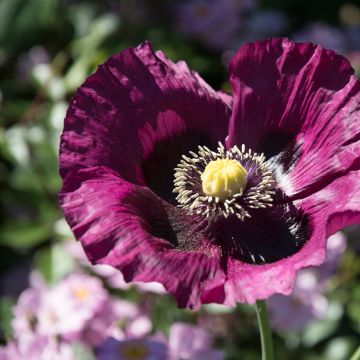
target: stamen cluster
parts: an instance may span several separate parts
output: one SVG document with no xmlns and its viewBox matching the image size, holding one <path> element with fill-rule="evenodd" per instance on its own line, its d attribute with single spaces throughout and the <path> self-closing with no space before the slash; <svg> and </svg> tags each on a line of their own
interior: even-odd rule
<svg viewBox="0 0 360 360">
<path fill-rule="evenodd" d="M 198 153 L 190 152 L 191 157 L 183 155 L 182 159 L 175 169 L 174 189 L 173 192 L 178 194 L 176 198 L 179 203 L 179 207 L 188 209 L 191 214 L 198 214 L 210 218 L 221 216 L 226 218 L 231 215 L 235 215 L 243 222 L 247 217 L 251 217 L 249 209 L 254 209 L 271 207 L 273 199 L 275 183 L 272 172 L 266 165 L 265 158 L 263 154 L 252 153 L 251 149 L 246 150 L 245 145 L 241 145 L 241 150 L 236 146 L 227 151 L 220 141 L 216 152 L 211 150 L 205 146 L 198 146 Z M 247 184 L 244 189 L 239 189 L 239 192 L 226 199 L 222 200 L 218 197 L 210 196 L 205 194 L 202 189 L 202 185 L 201 176 L 209 162 L 214 161 L 220 159 L 224 159 L 237 160 L 246 170 L 248 174 Z"/>
</svg>

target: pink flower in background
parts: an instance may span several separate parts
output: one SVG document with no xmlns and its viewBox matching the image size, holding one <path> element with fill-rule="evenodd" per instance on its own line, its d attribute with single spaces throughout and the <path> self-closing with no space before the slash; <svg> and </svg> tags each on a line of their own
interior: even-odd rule
<svg viewBox="0 0 360 360">
<path fill-rule="evenodd" d="M 341 231 L 329 237 L 326 248 L 326 261 L 320 266 L 316 269 L 314 269 L 318 277 L 318 286 L 321 286 L 325 289 L 328 285 L 329 281 L 331 281 L 331 277 L 337 272 L 341 262 L 343 253 L 344 253 L 347 247 L 347 240 L 345 236 Z"/>
<path fill-rule="evenodd" d="M 13 328 L 15 337 L 17 338 L 26 334 L 32 333 L 35 329 L 37 325 L 37 318 L 39 310 L 41 307 L 42 301 L 44 294 L 47 290 L 47 288 L 43 278 L 37 272 L 33 272 L 30 276 L 30 287 L 22 292 L 19 297 L 16 304 L 13 309 L 13 313 L 12 328 Z"/>
<path fill-rule="evenodd" d="M 83 274 L 75 274 L 70 275 L 57 285 L 46 292 L 43 297 L 41 306 L 38 312 L 38 324 L 37 329 L 40 334 L 59 335 L 66 337 L 77 337 L 79 332 L 81 332 L 91 319 L 106 306 L 108 306 L 108 295 L 99 279 Z"/>
<path fill-rule="evenodd" d="M 239 302 L 253 303 L 277 293 L 288 295 L 292 290 L 298 269 L 319 265 L 325 260 L 326 239 L 337 231 L 360 220 L 360 156 L 360 84 L 347 60 L 334 52 L 309 43 L 298 44 L 286 39 L 274 39 L 244 45 L 230 62 L 230 77 L 234 96 L 215 91 L 183 62 L 173 63 L 161 52 L 154 52 L 149 42 L 126 50 L 108 60 L 79 88 L 68 109 L 61 141 L 60 171 L 64 181 L 60 201 L 67 220 L 92 264 L 108 264 L 121 271 L 126 281 L 160 282 L 175 297 L 181 307 L 198 308 L 201 304 L 214 302 L 232 306 Z M 218 189 L 217 180 L 224 170 L 213 166 L 234 166 L 236 176 L 233 182 L 221 181 Z"/>
<path fill-rule="evenodd" d="M 109 338 L 97 352 L 97 359 L 100 360 L 164 360 L 168 359 L 168 351 L 167 347 L 165 343 L 154 340 L 148 339 L 134 339 L 119 341 L 113 338 Z"/>
<path fill-rule="evenodd" d="M 293 293 L 289 297 L 279 294 L 275 295 L 268 300 L 269 308 L 271 315 L 271 320 L 272 326 L 276 329 L 284 331 L 288 330 L 297 331 L 302 330 L 312 319 L 324 319 L 326 316 L 328 308 L 328 302 L 322 291 L 317 285 L 317 278 L 315 273 L 310 270 L 303 270 L 299 273 Z"/>
<path fill-rule="evenodd" d="M 105 279 L 107 283 L 107 285 L 113 288 L 123 290 L 127 290 L 135 286 L 138 290 L 144 292 L 148 292 L 157 294 L 162 295 L 167 293 L 162 284 L 155 282 L 144 283 L 142 282 L 135 282 L 131 284 L 125 282 L 123 275 L 119 271 L 112 267 L 108 265 L 99 265 L 91 266 L 91 264 L 87 258 L 80 244 L 76 242 L 72 241 L 67 241 L 65 245 L 67 252 L 84 266 L 90 268 L 97 275 Z"/>
<path fill-rule="evenodd" d="M 49 336 L 53 338 L 59 337 L 63 340 L 72 342 L 79 341 L 92 346 L 98 346 L 113 332 L 117 322 L 121 320 L 120 316 L 130 318 L 130 314 L 123 315 L 119 309 L 120 300 L 111 298 L 99 279 L 85 274 L 75 273 L 70 275 L 52 287 L 47 287 L 42 280 L 32 281 L 32 286 L 23 292 L 13 310 L 14 316 L 12 324 L 16 338 L 21 339 L 24 335 L 33 334 L 40 336 Z M 132 322 L 146 316 L 134 306 L 137 311 L 131 318 Z M 140 332 L 140 337 L 152 330 L 150 321 L 150 330 Z M 143 318 L 143 323 L 138 325 L 136 329 L 141 325 L 143 329 L 149 328 L 149 325 L 145 326 Z"/>
<path fill-rule="evenodd" d="M 223 351 L 213 349 L 212 339 L 204 329 L 196 326 L 184 323 L 174 323 L 170 329 L 169 339 L 170 359 L 175 360 L 225 360 L 225 355 Z"/>
<path fill-rule="evenodd" d="M 152 323 L 150 318 L 144 312 L 144 311 L 135 304 L 125 300 L 117 300 L 115 303 L 115 312 L 117 321 L 113 325 L 107 333 L 118 340 L 122 340 L 128 338 L 133 338 L 142 337 L 149 334 L 152 329 Z"/>
<path fill-rule="evenodd" d="M 338 233 L 328 238 L 327 251 L 327 262 L 317 268 L 312 268 L 301 270 L 298 274 L 293 293 L 289 296 L 277 295 L 272 296 L 268 301 L 272 325 L 277 329 L 283 331 L 289 330 L 298 331 L 302 330 L 311 320 L 318 319 L 324 319 L 327 317 L 329 306 L 325 293 L 329 284 L 330 277 L 336 271 L 342 255 L 346 247 L 346 239 L 342 233 Z"/>
<path fill-rule="evenodd" d="M 160 333 L 157 337 L 147 338 L 125 339 L 121 340 L 113 338 L 109 338 L 99 349 L 97 355 L 99 360 L 125 360 L 129 359 L 140 360 L 205 360 L 224 360 L 225 356 L 223 351 L 213 349 L 212 339 L 204 330 L 197 326 L 184 323 L 176 323 L 171 326 L 168 342 Z"/>
<path fill-rule="evenodd" d="M 58 343 L 55 339 L 45 336 L 41 336 L 37 334 L 27 334 L 18 338 L 16 342 L 11 342 L 5 347 L 0 349 L 0 359 L 3 360 L 76 360 L 75 355 L 69 345 L 62 343 Z"/>
<path fill-rule="evenodd" d="M 26 333 L 30 333 L 34 331 L 37 321 L 36 317 L 41 305 L 41 298 L 42 294 L 38 290 L 33 288 L 30 288 L 23 291 L 19 297 L 17 303 L 13 309 L 13 314 L 14 318 L 12 322 L 12 328 L 13 326 L 15 336 L 17 337 Z"/>
<path fill-rule="evenodd" d="M 102 344 L 108 336 L 109 337 L 114 331 L 114 329 L 118 327 L 118 322 L 122 319 L 119 319 L 118 314 L 118 300 L 109 298 L 98 311 L 94 314 L 92 318 L 87 321 L 84 325 L 81 332 L 71 335 L 69 339 L 83 342 L 85 344 L 92 346 L 98 346 Z"/>
</svg>

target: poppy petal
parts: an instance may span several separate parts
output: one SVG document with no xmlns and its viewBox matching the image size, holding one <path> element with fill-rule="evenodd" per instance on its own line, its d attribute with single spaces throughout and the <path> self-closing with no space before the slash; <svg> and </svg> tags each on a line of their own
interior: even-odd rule
<svg viewBox="0 0 360 360">
<path fill-rule="evenodd" d="M 351 172 L 346 176 L 339 178 L 317 193 L 295 202 L 304 212 L 308 216 L 311 229 L 311 236 L 300 251 L 290 257 L 281 260 L 272 264 L 258 265 L 245 264 L 233 258 L 229 258 L 227 278 L 225 285 L 225 298 L 224 303 L 233 306 L 238 302 L 254 303 L 257 299 L 264 299 L 276 293 L 281 293 L 285 295 L 289 295 L 294 285 L 296 277 L 296 271 L 302 268 L 319 265 L 325 261 L 326 253 L 326 244 L 327 238 L 345 226 L 360 223 L 360 172 Z"/>
<path fill-rule="evenodd" d="M 148 166 L 144 169 L 142 165 L 151 157 L 150 161 L 162 156 L 161 167 L 155 172 L 159 179 L 159 171 L 164 170 L 161 179 L 173 180 L 173 173 L 169 174 L 169 169 L 173 170 L 182 155 L 195 145 L 214 144 L 225 139 L 231 110 L 231 102 L 228 97 L 211 89 L 199 75 L 189 69 L 184 62 L 174 64 L 161 53 L 155 53 L 149 43 L 146 42 L 136 48 L 130 48 L 111 58 L 86 80 L 72 100 L 66 116 L 64 130 L 61 140 L 60 159 L 60 171 L 63 177 L 70 171 L 93 166 L 105 166 L 117 172 L 121 177 L 130 182 L 141 185 L 152 185 L 156 183 L 151 172 L 146 173 Z M 177 147 L 161 154 L 158 149 L 165 149 L 159 144 L 175 137 L 178 137 Z M 170 157 L 166 163 L 166 156 Z"/>
<path fill-rule="evenodd" d="M 244 143 L 255 151 L 264 153 L 267 158 L 275 157 L 274 162 L 277 169 L 279 186 L 293 199 L 304 197 L 323 188 L 337 177 L 360 168 L 360 83 L 356 78 L 348 60 L 334 52 L 309 43 L 298 44 L 286 39 L 271 39 L 244 45 L 239 51 L 230 64 L 231 80 L 234 92 L 234 109 L 230 124 L 230 132 L 226 142 L 228 147 Z"/>
<path fill-rule="evenodd" d="M 184 227 L 179 219 L 171 214 L 173 207 L 160 199 L 147 188 L 128 183 L 122 179 L 113 171 L 103 167 L 94 167 L 77 171 L 66 178 L 60 199 L 66 218 L 72 229 L 77 239 L 81 241 L 87 256 L 92 263 L 108 264 L 117 268 L 122 271 L 126 281 L 142 281 L 146 282 L 155 281 L 162 283 L 169 292 L 176 296 L 179 306 L 186 307 L 199 307 L 201 293 L 207 289 L 212 288 L 223 282 L 224 276 L 220 264 L 218 253 L 205 253 L 201 251 L 188 249 L 181 252 L 182 238 L 189 238 L 182 234 Z M 179 225 L 182 229 L 176 230 Z"/>
</svg>

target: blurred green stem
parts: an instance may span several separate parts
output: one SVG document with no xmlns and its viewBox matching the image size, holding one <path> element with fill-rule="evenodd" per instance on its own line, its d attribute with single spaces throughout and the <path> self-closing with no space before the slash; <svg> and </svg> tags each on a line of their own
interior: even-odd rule
<svg viewBox="0 0 360 360">
<path fill-rule="evenodd" d="M 359 346 L 355 353 L 353 355 L 350 360 L 360 360 L 360 346 Z"/>
<path fill-rule="evenodd" d="M 273 349 L 271 329 L 269 323 L 267 308 L 265 300 L 260 300 L 256 302 L 256 309 L 259 327 L 261 340 L 262 360 L 273 360 Z"/>
</svg>

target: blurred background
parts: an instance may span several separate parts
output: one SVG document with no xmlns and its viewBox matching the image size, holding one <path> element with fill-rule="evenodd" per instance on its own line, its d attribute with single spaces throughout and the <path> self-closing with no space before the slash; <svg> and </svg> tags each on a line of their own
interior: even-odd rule
<svg viewBox="0 0 360 360">
<path fill-rule="evenodd" d="M 314 42 L 335 50 L 348 58 L 358 75 L 360 71 L 360 2 L 333 0 L 190 0 L 186 1 L 142 0 L 0 0 L 0 331 L 0 359 L 146 359 L 153 353 L 162 359 L 162 352 L 168 351 L 174 359 L 234 359 L 255 360 L 260 359 L 260 345 L 255 312 L 251 306 L 241 305 L 234 309 L 216 305 L 204 306 L 198 313 L 180 310 L 159 284 L 125 284 L 120 274 L 105 266 L 90 266 L 67 226 L 57 202 L 61 181 L 58 172 L 58 144 L 69 99 L 90 73 L 110 56 L 130 46 L 135 46 L 146 39 L 151 40 L 155 49 L 161 49 L 174 61 L 183 59 L 216 89 L 229 90 L 227 63 L 244 42 L 276 36 L 287 36 L 294 40 Z M 332 236 L 328 246 L 328 262 L 322 267 L 300 271 L 294 292 L 290 297 L 274 296 L 268 302 L 274 334 L 276 359 L 337 360 L 348 359 L 360 343 L 360 228 L 354 227 Z"/>
</svg>

